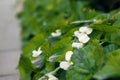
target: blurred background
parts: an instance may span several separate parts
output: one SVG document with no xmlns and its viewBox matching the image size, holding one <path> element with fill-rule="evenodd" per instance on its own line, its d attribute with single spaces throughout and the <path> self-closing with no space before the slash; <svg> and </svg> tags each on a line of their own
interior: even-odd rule
<svg viewBox="0 0 120 80">
<path fill-rule="evenodd" d="M 19 80 L 19 75 L 17 69 L 16 70 L 18 62 L 21 51 L 21 50 L 20 47 L 21 49 L 20 34 L 20 29 L 18 20 L 16 18 L 16 14 L 19 10 L 20 9 L 17 5 L 16 7 L 17 3 L 17 0 L 0 0 L 0 80 Z"/>
</svg>

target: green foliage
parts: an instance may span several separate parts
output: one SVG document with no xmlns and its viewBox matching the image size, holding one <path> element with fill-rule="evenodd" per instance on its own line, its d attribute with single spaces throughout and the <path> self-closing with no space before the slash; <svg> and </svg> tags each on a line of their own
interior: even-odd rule
<svg viewBox="0 0 120 80">
<path fill-rule="evenodd" d="M 95 10 L 90 8 L 89 3 L 89 1 L 85 0 L 86 1 L 78 0 L 25 0 L 24 5 L 23 12 L 22 10 L 19 14 L 19 18 L 21 22 L 21 27 L 22 29 L 21 36 L 23 43 L 22 52 L 18 67 L 20 74 L 21 80 L 37 80 L 39 79 L 48 73 L 53 71 L 58 67 L 60 62 L 65 60 L 65 55 L 67 51 L 73 51 L 74 53 L 72 57 L 72 61 L 74 64 L 66 71 L 62 69 L 57 70 L 55 74 L 54 75 L 61 80 L 87 80 L 96 79 L 94 80 L 101 79 L 120 79 L 120 67 L 119 69 L 120 63 L 120 13 L 119 9 L 106 14 Z M 89 43 L 84 44 L 84 48 L 77 49 L 72 47 L 72 42 L 76 41 L 76 39 L 74 35 L 74 32 L 84 25 L 88 25 L 89 27 L 93 28 L 93 32 L 89 35 L 90 39 Z M 32 57 L 32 52 L 33 50 L 37 50 L 40 46 L 42 50 L 42 54 L 37 57 L 36 58 Z M 62 33 L 61 36 L 55 37 L 51 37 L 51 33 L 58 29 L 60 29 Z M 75 21 L 78 23 L 73 23 Z"/>
<path fill-rule="evenodd" d="M 120 49 L 116 50 L 115 50 L 108 54 L 107 57 L 108 59 L 106 65 L 99 71 L 97 71 L 99 72 L 95 74 L 95 77 L 99 79 L 99 78 L 104 79 L 108 78 L 109 77 L 119 77 L 120 75 L 120 66 L 119 68 L 120 64 L 120 61 L 119 63 L 120 57 Z"/>
<path fill-rule="evenodd" d="M 115 32 L 107 33 L 105 37 L 107 38 L 105 39 L 111 43 L 115 43 L 114 44 L 120 45 L 120 41 L 119 43 L 120 39 L 120 29 L 117 29 Z"/>
<path fill-rule="evenodd" d="M 97 45 L 92 45 L 90 44 L 85 47 L 79 50 L 75 50 L 74 53 L 72 61 L 74 62 L 74 64 L 73 69 L 72 67 L 69 71 L 68 69 L 68 77 L 67 75 L 68 80 L 73 80 L 73 79 L 77 80 L 81 79 L 79 80 L 87 80 L 87 78 L 91 75 L 92 75 L 98 71 L 103 66 L 104 60 L 104 52 L 101 46 Z M 74 75 L 71 74 L 75 73 L 74 74 Z M 70 77 L 71 75 L 72 77 L 72 78 Z"/>
<path fill-rule="evenodd" d="M 19 67 L 18 67 L 20 72 L 21 80 L 31 80 L 31 76 L 30 76 L 33 70 L 34 72 L 35 69 L 33 65 L 32 65 L 30 60 L 28 59 L 30 58 L 28 58 L 23 55 L 21 55 L 20 62 L 19 63 Z M 26 73 L 27 73 L 27 74 L 26 75 Z"/>
</svg>

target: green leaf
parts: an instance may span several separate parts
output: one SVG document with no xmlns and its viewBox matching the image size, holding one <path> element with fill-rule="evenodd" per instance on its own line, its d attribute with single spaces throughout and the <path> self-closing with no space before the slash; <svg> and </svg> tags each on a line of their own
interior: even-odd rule
<svg viewBox="0 0 120 80">
<path fill-rule="evenodd" d="M 116 26 L 112 26 L 104 24 L 94 24 L 90 27 L 92 28 L 99 31 L 106 32 L 112 32 L 117 30 L 118 28 Z"/>
<path fill-rule="evenodd" d="M 49 72 L 54 70 L 55 68 L 55 63 L 53 62 L 46 62 L 46 66 L 45 70 Z"/>
<path fill-rule="evenodd" d="M 72 60 L 74 64 L 75 65 L 71 66 L 70 70 L 67 71 L 68 79 L 73 80 L 73 78 L 76 80 L 85 80 L 89 77 L 86 76 L 91 76 L 89 75 L 93 74 L 100 69 L 101 69 L 102 66 L 104 62 L 104 53 L 102 47 L 98 45 L 94 45 L 90 44 L 88 45 L 85 46 L 85 47 L 78 50 L 79 49 L 75 49 L 72 59 Z M 74 78 L 69 77 L 71 76 Z"/>
<path fill-rule="evenodd" d="M 105 53 L 109 53 L 119 48 L 118 46 L 114 44 L 110 44 L 110 45 L 104 47 L 104 51 Z"/>
<path fill-rule="evenodd" d="M 31 75 L 32 71 L 36 70 L 35 69 L 35 68 L 31 62 L 29 58 L 23 55 L 21 55 L 21 56 L 18 67 L 20 72 L 20 80 L 31 80 Z"/>
<path fill-rule="evenodd" d="M 71 45 L 71 43 L 63 52 L 63 53 L 58 56 L 59 57 L 54 60 L 55 62 L 59 62 L 65 59 L 65 55 L 67 51 L 72 51 L 73 49 Z"/>
<path fill-rule="evenodd" d="M 115 32 L 107 33 L 105 36 L 105 41 L 109 42 L 110 43 L 117 44 L 115 45 L 120 45 L 120 29 L 116 30 Z"/>
<path fill-rule="evenodd" d="M 32 78 L 32 80 L 37 80 L 45 74 L 41 73 L 41 71 L 38 71 Z"/>
<path fill-rule="evenodd" d="M 98 79 L 104 79 L 116 77 L 120 77 L 120 49 L 119 49 L 117 50 L 116 50 L 112 52 L 111 52 L 107 55 L 108 59 L 107 62 L 104 67 L 95 74 L 94 77 Z"/>
<path fill-rule="evenodd" d="M 23 54 L 26 56 L 31 57 L 32 53 L 33 50 L 37 50 L 43 43 L 44 41 L 45 43 L 45 39 L 44 34 L 42 34 L 42 33 L 37 35 L 31 40 L 30 40 L 29 44 L 25 45 L 23 48 Z"/>
<path fill-rule="evenodd" d="M 66 80 L 86 80 L 87 75 L 83 74 L 80 74 L 82 73 L 78 70 L 75 70 L 77 69 L 73 66 L 74 67 L 69 68 L 69 70 L 67 70 Z"/>
<path fill-rule="evenodd" d="M 51 47 L 49 42 L 48 41 L 44 41 L 44 44 L 43 42 L 41 46 L 42 48 L 43 54 L 44 54 L 46 58 L 51 57 L 49 56 L 53 53 L 51 53 L 51 48 L 49 47 Z"/>
<path fill-rule="evenodd" d="M 62 54 L 67 47 L 71 44 L 71 37 L 67 37 L 62 39 L 61 40 L 54 44 L 51 48 L 52 49 L 51 52 L 53 54 Z"/>
</svg>

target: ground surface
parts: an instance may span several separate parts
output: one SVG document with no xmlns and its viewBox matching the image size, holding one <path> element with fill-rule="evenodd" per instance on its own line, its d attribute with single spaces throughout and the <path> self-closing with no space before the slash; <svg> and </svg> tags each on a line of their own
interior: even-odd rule
<svg viewBox="0 0 120 80">
<path fill-rule="evenodd" d="M 20 28 L 17 20 L 15 16 L 16 12 L 15 14 L 15 2 L 17 1 L 13 0 L 0 0 L 0 80 L 19 80 L 19 75 L 17 70 L 16 69 L 20 55 L 21 51 L 20 50 L 21 41 L 20 43 Z"/>
</svg>

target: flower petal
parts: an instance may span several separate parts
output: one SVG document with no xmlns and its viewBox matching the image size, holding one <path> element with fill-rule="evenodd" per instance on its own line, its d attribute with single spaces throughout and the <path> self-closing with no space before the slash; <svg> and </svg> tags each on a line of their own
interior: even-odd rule
<svg viewBox="0 0 120 80">
<path fill-rule="evenodd" d="M 41 47 L 39 47 L 38 52 L 41 51 Z"/>
<path fill-rule="evenodd" d="M 39 56 L 42 52 L 42 50 L 39 50 L 42 48 L 39 48 L 38 51 L 34 50 L 32 51 L 33 55 L 31 56 L 35 57 Z"/>
<path fill-rule="evenodd" d="M 38 52 L 35 50 L 32 51 L 33 55 L 31 56 L 36 57 L 38 56 Z"/>
<path fill-rule="evenodd" d="M 73 53 L 72 51 L 67 51 L 65 56 L 65 60 L 68 61 L 72 60 L 71 59 L 71 57 Z"/>
<path fill-rule="evenodd" d="M 78 39 L 81 35 L 82 34 L 78 31 L 75 31 L 74 33 L 74 37 L 75 35 Z"/>
<path fill-rule="evenodd" d="M 60 62 L 60 68 L 65 69 L 63 70 L 67 70 L 70 66 L 69 62 L 65 61 L 61 61 L 63 62 Z"/>
<path fill-rule="evenodd" d="M 83 43 L 73 42 L 72 45 L 73 48 L 77 48 L 78 49 L 83 47 Z"/>
<path fill-rule="evenodd" d="M 73 62 L 69 62 L 70 66 L 71 65 L 75 64 Z"/>
<path fill-rule="evenodd" d="M 61 31 L 62 30 L 58 29 L 57 28 L 56 33 L 61 33 Z"/>
<path fill-rule="evenodd" d="M 37 54 L 37 51 L 35 50 L 32 51 L 33 54 Z"/>
<path fill-rule="evenodd" d="M 60 29 L 56 30 L 56 31 L 51 33 L 52 38 L 53 37 L 58 37 L 62 35 L 60 34 L 62 34 Z"/>
<path fill-rule="evenodd" d="M 93 31 L 93 29 L 86 26 L 84 27 L 80 27 L 79 31 L 82 33 L 89 34 Z"/>
<path fill-rule="evenodd" d="M 81 33 L 81 37 L 79 37 L 79 41 L 82 43 L 87 43 L 90 39 L 87 34 L 85 34 Z"/>
</svg>

